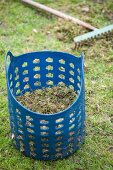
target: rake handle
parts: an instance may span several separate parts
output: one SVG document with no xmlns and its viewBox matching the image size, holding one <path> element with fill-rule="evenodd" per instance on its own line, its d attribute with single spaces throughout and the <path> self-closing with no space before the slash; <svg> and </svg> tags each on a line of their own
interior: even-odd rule
<svg viewBox="0 0 113 170">
<path fill-rule="evenodd" d="M 66 20 L 71 21 L 75 24 L 77 24 L 86 28 L 90 30 L 96 30 L 96 28 L 89 24 L 73 17 L 68 15 L 56 10 L 41 4 L 33 1 L 31 0 L 22 0 L 22 2 L 26 3 L 34 7 L 41 9 L 50 13 Z"/>
</svg>

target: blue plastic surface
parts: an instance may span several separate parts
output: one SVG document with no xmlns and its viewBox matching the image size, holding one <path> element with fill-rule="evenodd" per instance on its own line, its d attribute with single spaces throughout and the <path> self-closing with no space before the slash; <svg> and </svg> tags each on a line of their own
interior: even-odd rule
<svg viewBox="0 0 113 170">
<path fill-rule="evenodd" d="M 6 58 L 6 63 L 9 56 L 11 61 L 7 64 L 6 69 L 7 88 L 8 94 L 8 105 L 10 116 L 10 124 L 12 141 L 16 148 L 22 152 L 26 155 L 40 160 L 53 160 L 66 157 L 71 154 L 75 152 L 81 145 L 84 141 L 85 131 L 85 116 L 84 85 L 84 63 L 83 54 L 79 57 L 74 56 L 70 54 L 62 52 L 46 51 L 39 52 L 34 52 L 21 55 L 17 57 L 14 57 L 11 52 L 8 52 Z M 16 96 L 24 94 L 25 92 L 35 90 L 39 88 L 56 85 L 63 82 L 68 86 L 73 89 L 77 92 L 78 96 L 72 105 L 65 110 L 54 114 L 42 114 L 30 111 L 19 103 L 16 99 Z"/>
</svg>

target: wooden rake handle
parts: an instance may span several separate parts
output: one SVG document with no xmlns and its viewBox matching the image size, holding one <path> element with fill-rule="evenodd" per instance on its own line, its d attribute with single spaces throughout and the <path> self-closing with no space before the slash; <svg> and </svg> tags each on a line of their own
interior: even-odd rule
<svg viewBox="0 0 113 170">
<path fill-rule="evenodd" d="M 37 8 L 41 9 L 50 13 L 66 20 L 71 21 L 75 24 L 77 24 L 86 28 L 90 30 L 96 30 L 96 28 L 87 23 L 84 22 L 80 20 L 68 15 L 56 10 L 41 4 L 33 1 L 31 0 L 21 0 L 21 1 L 30 5 L 36 8 Z"/>
</svg>

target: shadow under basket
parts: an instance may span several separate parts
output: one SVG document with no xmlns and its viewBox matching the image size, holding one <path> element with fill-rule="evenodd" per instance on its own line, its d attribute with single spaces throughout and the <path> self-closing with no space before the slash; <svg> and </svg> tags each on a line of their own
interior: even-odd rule
<svg viewBox="0 0 113 170">
<path fill-rule="evenodd" d="M 8 105 L 10 116 L 10 120 L 11 136 L 13 144 L 20 151 L 27 156 L 37 159 L 42 160 L 52 160 L 61 159 L 68 156 L 73 153 L 78 149 L 84 141 L 85 131 L 85 116 L 84 85 L 84 61 L 83 56 L 77 57 L 67 53 L 62 52 L 46 51 L 35 52 L 23 54 L 16 57 L 15 58 L 9 50 L 6 56 L 6 77 L 7 81 L 8 101 Z M 16 96 L 22 95 L 26 92 L 30 92 L 43 87 L 51 87 L 59 84 L 63 82 L 67 86 L 75 90 L 77 94 L 77 97 L 73 104 L 65 110 L 54 114 L 43 114 L 34 112 L 28 109 L 23 106 L 16 100 Z"/>
</svg>

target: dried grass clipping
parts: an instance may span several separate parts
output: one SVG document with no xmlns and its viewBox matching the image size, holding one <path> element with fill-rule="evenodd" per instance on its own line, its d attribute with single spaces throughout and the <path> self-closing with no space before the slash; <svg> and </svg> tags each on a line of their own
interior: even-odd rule
<svg viewBox="0 0 113 170">
<path fill-rule="evenodd" d="M 35 112 L 46 114 L 52 114 L 57 112 L 62 111 L 69 107 L 75 100 L 77 96 L 76 92 L 70 88 L 63 84 L 61 85 L 54 86 L 50 88 L 50 87 L 39 89 L 36 90 L 32 92 L 27 92 L 22 96 L 18 96 L 17 99 L 22 105 L 31 110 Z"/>
</svg>

